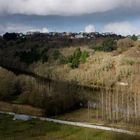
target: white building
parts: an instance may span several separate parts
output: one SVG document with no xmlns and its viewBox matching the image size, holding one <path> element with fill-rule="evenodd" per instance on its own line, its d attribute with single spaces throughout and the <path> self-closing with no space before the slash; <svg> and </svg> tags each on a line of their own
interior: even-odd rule
<svg viewBox="0 0 140 140">
<path fill-rule="evenodd" d="M 79 38 L 84 38 L 83 34 L 78 34 L 74 36 L 76 37 L 74 38 L 81 39 Z"/>
</svg>

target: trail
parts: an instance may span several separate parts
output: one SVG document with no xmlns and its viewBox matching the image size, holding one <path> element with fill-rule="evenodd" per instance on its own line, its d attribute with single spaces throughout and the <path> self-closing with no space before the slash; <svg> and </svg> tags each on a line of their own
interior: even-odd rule
<svg viewBox="0 0 140 140">
<path fill-rule="evenodd" d="M 61 124 L 74 126 L 87 128 L 96 129 L 108 131 L 110 131 L 114 132 L 127 134 L 132 135 L 136 135 L 136 133 L 134 132 L 122 129 L 115 128 L 103 126 L 89 124 L 87 123 L 76 122 L 68 121 L 61 120 L 48 118 L 44 117 L 40 117 L 28 115 L 26 115 L 32 118 L 33 119 L 38 119 L 38 120 L 51 122 Z M 12 112 L 6 112 L 0 111 L 1 114 L 6 114 L 14 116 L 15 115 L 20 115 Z"/>
</svg>

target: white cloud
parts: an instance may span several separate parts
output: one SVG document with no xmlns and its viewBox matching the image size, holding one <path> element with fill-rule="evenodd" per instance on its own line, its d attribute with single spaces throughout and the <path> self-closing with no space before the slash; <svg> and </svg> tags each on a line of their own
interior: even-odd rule
<svg viewBox="0 0 140 140">
<path fill-rule="evenodd" d="M 21 32 L 25 33 L 29 31 L 35 32 L 36 31 L 44 33 L 49 32 L 48 28 L 43 27 L 45 28 L 37 28 L 30 26 L 28 26 L 20 24 L 7 24 L 5 25 L 0 25 L 0 33 L 2 34 L 6 32 L 19 32 L 17 33 Z"/>
<path fill-rule="evenodd" d="M 133 8 L 137 6 L 138 8 L 140 5 L 140 1 L 138 0 L 97 0 L 11 0 L 0 0 L 0 14 L 8 13 L 9 14 L 15 14 L 40 15 L 78 15 L 90 13 L 103 12 L 114 9 L 120 7 L 133 7 Z"/>
<path fill-rule="evenodd" d="M 34 32 L 35 32 L 48 33 L 50 31 L 46 28 L 40 28 L 42 29 L 38 28 L 33 28 L 31 27 L 28 31 Z M 27 32 L 27 31 L 26 31 L 26 32 Z"/>
<path fill-rule="evenodd" d="M 95 26 L 93 25 L 89 25 L 85 27 L 85 32 L 90 33 L 91 32 L 95 32 Z"/>
<path fill-rule="evenodd" d="M 135 26 L 135 25 L 130 24 L 132 23 L 126 22 L 120 22 L 116 23 L 110 23 L 104 26 L 103 32 L 112 32 L 118 34 L 125 35 L 140 34 L 140 28 Z"/>
</svg>

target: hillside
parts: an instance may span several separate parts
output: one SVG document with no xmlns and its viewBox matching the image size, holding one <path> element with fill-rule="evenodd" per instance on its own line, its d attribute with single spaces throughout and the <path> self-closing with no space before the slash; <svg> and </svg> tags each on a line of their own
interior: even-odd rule
<svg viewBox="0 0 140 140">
<path fill-rule="evenodd" d="M 19 38 L 16 40 L 0 40 L 1 45 L 0 54 L 0 62 L 1 66 L 4 66 L 14 68 L 18 70 L 34 73 L 43 77 L 49 78 L 55 80 L 62 81 L 66 81 L 70 82 L 75 81 L 77 84 L 91 87 L 98 86 L 102 86 L 100 87 L 106 86 L 110 87 L 114 86 L 118 83 L 126 83 L 130 85 L 133 81 L 137 82 L 137 75 L 139 75 L 138 71 L 135 70 L 139 67 L 140 56 L 139 41 L 134 41 L 128 38 L 121 39 L 120 37 L 116 36 L 112 36 L 98 37 L 91 39 L 79 39 L 59 38 L 55 36 L 49 39 L 42 35 L 36 35 L 28 36 L 24 38 Z M 131 76 L 131 75 L 133 75 L 133 80 Z"/>
<path fill-rule="evenodd" d="M 133 126 L 138 126 L 140 123 L 140 96 L 139 92 L 140 80 L 139 74 L 140 74 L 140 41 L 135 41 L 131 38 L 127 38 L 115 36 L 97 36 L 96 38 L 88 39 L 81 39 L 57 38 L 57 37 L 46 39 L 45 37 L 32 35 L 34 36 L 27 36 L 24 38 L 19 38 L 15 40 L 5 40 L 3 37 L 0 42 L 1 43 L 0 52 L 0 64 L 3 68 L 0 69 L 0 78 L 2 79 L 0 82 L 0 100 L 3 101 L 9 102 L 16 107 L 16 104 L 32 106 L 36 108 L 41 108 L 44 116 L 55 116 L 82 108 L 94 109 L 96 113 L 91 117 L 100 121 L 104 121 L 110 123 L 118 123 L 129 124 Z M 8 107 L 8 110 L 18 111 L 18 110 Z"/>
</svg>

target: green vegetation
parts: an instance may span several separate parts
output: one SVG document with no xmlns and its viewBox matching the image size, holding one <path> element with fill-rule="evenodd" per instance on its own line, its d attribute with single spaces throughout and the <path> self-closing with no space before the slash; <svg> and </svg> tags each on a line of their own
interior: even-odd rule
<svg viewBox="0 0 140 140">
<path fill-rule="evenodd" d="M 81 61 L 82 63 L 86 63 L 86 61 L 89 56 L 89 55 L 87 51 L 83 51 L 85 52 L 82 52 L 81 57 Z"/>
<path fill-rule="evenodd" d="M 82 53 L 80 48 L 78 48 L 74 51 L 73 55 L 69 56 L 67 60 L 67 62 L 70 66 L 72 68 L 78 68 L 80 61 L 81 55 Z"/>
<path fill-rule="evenodd" d="M 117 49 L 115 39 L 113 38 L 109 38 L 105 39 L 101 44 L 94 43 L 94 45 L 90 48 L 92 48 L 96 51 L 101 51 L 110 52 Z"/>
<path fill-rule="evenodd" d="M 15 33 L 5 33 L 3 36 L 4 39 L 8 41 L 12 40 L 16 40 L 18 37 L 19 36 Z"/>
<path fill-rule="evenodd" d="M 53 53 L 53 56 L 54 60 L 59 60 L 60 64 L 68 64 L 71 68 L 75 69 L 73 68 L 78 68 L 80 63 L 80 62 L 85 63 L 87 59 L 89 56 L 87 51 L 83 51 L 83 53 L 80 48 L 76 48 L 73 54 L 69 56 L 66 57 L 61 54 L 59 50 L 55 50 Z"/>
<path fill-rule="evenodd" d="M 19 140 L 50 140 L 58 140 L 56 139 L 63 140 L 86 140 L 84 139 L 93 140 L 121 140 L 119 139 L 128 140 L 139 140 L 139 137 L 122 134 L 118 134 L 116 133 L 98 130 L 92 129 L 83 128 L 70 126 L 65 125 L 61 125 L 49 122 L 47 122 L 36 120 L 29 121 L 25 122 L 21 121 L 14 121 L 12 120 L 12 116 L 5 115 L 1 115 L 0 113 L 0 139 L 3 140 L 12 140 L 10 139 Z"/>
<path fill-rule="evenodd" d="M 139 38 L 135 35 L 134 35 L 130 38 L 134 41 L 137 41 L 138 39 Z"/>
<path fill-rule="evenodd" d="M 20 56 L 20 59 L 21 61 L 26 63 L 27 64 L 32 64 L 34 62 L 38 61 L 40 58 L 41 57 L 36 50 L 32 50 L 29 52 L 21 52 L 19 56 Z"/>
<path fill-rule="evenodd" d="M 0 73 L 0 95 L 0 100 L 23 105 L 28 105 L 45 110 L 45 115 L 50 116 L 54 116 L 75 110 L 81 107 L 87 107 L 88 101 L 97 101 L 98 106 L 103 109 L 101 116 L 102 121 L 122 121 L 125 125 L 131 123 L 134 125 L 139 125 L 139 100 L 140 74 L 139 68 L 140 60 L 140 56 L 139 41 L 134 41 L 130 38 L 125 38 L 117 40 L 115 37 L 103 36 L 90 40 L 82 39 L 84 40 L 57 38 L 46 38 L 46 36 L 36 34 L 33 36 L 26 36 L 26 39 L 21 40 L 21 38 L 15 40 L 14 38 L 9 40 L 5 38 L 0 40 L 0 63 L 3 67 L 16 70 L 21 70 L 23 74 L 29 73 L 31 77 L 23 75 L 15 75 L 7 71 Z M 111 91 L 108 90 L 100 92 L 97 99 L 90 99 L 95 97 L 93 94 L 93 90 L 88 90 L 93 87 L 97 87 L 100 89 L 110 89 Z M 87 47 L 92 43 L 92 49 Z M 119 108 L 121 112 L 115 112 Z M 122 92 L 121 90 L 127 90 L 126 92 Z M 114 94 L 109 94 L 114 90 Z M 33 78 L 37 76 L 42 78 Z M 130 111 L 134 109 L 134 113 Z M 49 78 L 52 80 L 45 80 Z M 100 94 L 103 92 L 104 95 Z"/>
<path fill-rule="evenodd" d="M 53 59 L 56 60 L 60 58 L 61 54 L 59 50 L 54 50 L 53 55 Z"/>
<path fill-rule="evenodd" d="M 43 62 L 47 62 L 48 61 L 48 57 L 47 50 L 42 50 L 44 51 L 40 52 L 41 51 L 36 48 L 34 48 L 29 51 L 24 51 L 17 53 L 16 52 L 16 57 L 17 55 L 20 59 L 20 61 L 26 63 L 28 65 L 29 65 L 40 60 Z"/>
</svg>

